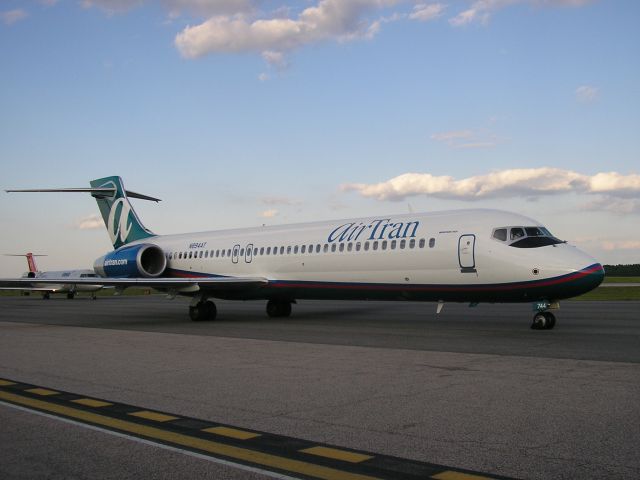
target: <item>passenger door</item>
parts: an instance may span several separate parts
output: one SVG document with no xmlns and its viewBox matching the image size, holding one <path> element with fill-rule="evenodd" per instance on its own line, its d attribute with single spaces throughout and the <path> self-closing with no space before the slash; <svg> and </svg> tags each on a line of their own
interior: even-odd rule
<svg viewBox="0 0 640 480">
<path fill-rule="evenodd" d="M 475 267 L 475 240 L 476 238 L 474 234 L 466 234 L 459 237 L 458 248 L 458 253 L 459 265 L 462 273 L 473 273 L 477 271 Z"/>
</svg>

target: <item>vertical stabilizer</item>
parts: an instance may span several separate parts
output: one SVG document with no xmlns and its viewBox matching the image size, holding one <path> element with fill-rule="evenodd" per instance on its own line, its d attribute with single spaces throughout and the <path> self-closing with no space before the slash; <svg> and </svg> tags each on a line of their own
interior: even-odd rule
<svg viewBox="0 0 640 480">
<path fill-rule="evenodd" d="M 92 188 L 98 188 L 111 189 L 111 192 L 93 192 L 91 195 L 95 197 L 103 219 L 113 245 L 116 249 L 130 242 L 154 236 L 154 234 L 145 227 L 139 219 L 130 203 L 125 189 L 122 180 L 119 176 L 112 176 L 94 180 L 90 182 Z"/>
</svg>

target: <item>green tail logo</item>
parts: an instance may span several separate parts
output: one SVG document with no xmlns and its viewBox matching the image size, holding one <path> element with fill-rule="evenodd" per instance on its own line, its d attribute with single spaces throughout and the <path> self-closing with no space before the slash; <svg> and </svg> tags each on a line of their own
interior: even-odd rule
<svg viewBox="0 0 640 480">
<path fill-rule="evenodd" d="M 128 199 L 121 177 L 117 176 L 112 176 L 94 180 L 90 182 L 92 188 L 102 188 L 112 190 L 108 193 L 96 192 L 92 193 L 96 200 L 113 245 L 116 249 L 130 242 L 154 236 L 152 232 L 145 228 L 137 216 Z"/>
</svg>

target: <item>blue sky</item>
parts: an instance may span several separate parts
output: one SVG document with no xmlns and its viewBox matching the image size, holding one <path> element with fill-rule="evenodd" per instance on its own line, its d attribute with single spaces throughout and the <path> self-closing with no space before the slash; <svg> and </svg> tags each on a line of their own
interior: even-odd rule
<svg viewBox="0 0 640 480">
<path fill-rule="evenodd" d="M 331 0 L 295 2 L 239 0 L 42 0 L 4 0 L 0 5 L 0 129 L 1 188 L 78 187 L 104 175 L 121 175 L 129 189 L 163 198 L 159 205 L 136 201 L 134 205 L 148 227 L 160 234 L 401 212 L 483 207 L 508 209 L 540 219 L 553 232 L 588 251 L 605 263 L 640 263 L 640 29 L 640 3 L 633 1 L 542 0 L 419 1 L 379 0 Z M 94 228 L 97 209 L 91 197 L 82 195 L 2 193 L 0 203 L 0 253 L 43 252 L 40 268 L 84 267 L 111 248 L 104 227 Z M 16 275 L 26 269 L 21 259 L 0 256 L 0 276 Z"/>
</svg>

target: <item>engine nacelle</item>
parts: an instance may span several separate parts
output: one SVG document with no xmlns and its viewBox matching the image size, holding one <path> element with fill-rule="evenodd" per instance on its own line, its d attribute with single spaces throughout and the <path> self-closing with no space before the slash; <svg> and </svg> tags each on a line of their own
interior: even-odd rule
<svg viewBox="0 0 640 480">
<path fill-rule="evenodd" d="M 136 244 L 138 245 L 126 246 L 105 255 L 97 259 L 94 263 L 94 270 L 99 276 L 120 278 L 159 277 L 165 271 L 167 264 L 167 259 L 162 249 L 156 245 L 150 244 Z"/>
</svg>

